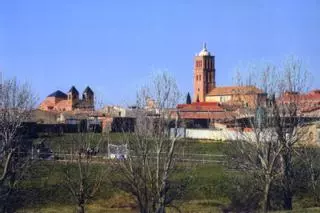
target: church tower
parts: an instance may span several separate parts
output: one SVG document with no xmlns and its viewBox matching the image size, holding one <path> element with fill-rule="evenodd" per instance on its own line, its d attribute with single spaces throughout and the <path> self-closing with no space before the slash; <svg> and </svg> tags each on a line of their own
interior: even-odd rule
<svg viewBox="0 0 320 213">
<path fill-rule="evenodd" d="M 73 86 L 72 86 L 68 93 L 68 100 L 70 104 L 72 109 L 76 107 L 75 106 L 79 103 L 79 93 L 77 89 Z"/>
<path fill-rule="evenodd" d="M 87 86 L 84 91 L 82 97 L 83 95 L 82 100 L 84 104 L 87 109 L 94 109 L 94 93 L 90 87 L 88 86 Z"/>
<path fill-rule="evenodd" d="M 200 53 L 195 56 L 194 63 L 194 94 L 193 101 L 196 102 L 205 102 L 205 98 L 208 93 L 216 86 L 215 77 L 215 60 L 214 56 L 211 56 L 210 52 L 207 50 L 206 43 L 204 43 L 203 48 L 200 52 Z"/>
</svg>

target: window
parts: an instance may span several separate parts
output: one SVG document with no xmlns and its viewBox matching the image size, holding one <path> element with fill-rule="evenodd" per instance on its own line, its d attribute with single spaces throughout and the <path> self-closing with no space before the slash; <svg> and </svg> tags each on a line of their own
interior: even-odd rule
<svg viewBox="0 0 320 213">
<path fill-rule="evenodd" d="M 200 68 L 201 66 L 202 68 L 202 61 L 198 60 L 197 62 L 196 60 L 196 67 Z"/>
<path fill-rule="evenodd" d="M 199 79 L 201 82 L 201 75 L 199 75 Z"/>
<path fill-rule="evenodd" d="M 202 65 L 202 61 L 198 60 L 197 62 L 196 60 L 196 67 L 201 67 Z"/>
<path fill-rule="evenodd" d="M 198 75 L 196 75 L 196 81 L 198 81 Z"/>
</svg>

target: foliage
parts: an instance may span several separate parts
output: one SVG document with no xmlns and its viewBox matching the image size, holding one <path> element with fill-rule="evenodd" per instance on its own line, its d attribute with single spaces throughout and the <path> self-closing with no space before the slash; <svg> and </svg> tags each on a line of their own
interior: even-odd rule
<svg viewBox="0 0 320 213">
<path fill-rule="evenodd" d="M 191 102 L 191 97 L 189 91 L 186 98 L 186 104 L 191 104 L 192 100 Z"/>
</svg>

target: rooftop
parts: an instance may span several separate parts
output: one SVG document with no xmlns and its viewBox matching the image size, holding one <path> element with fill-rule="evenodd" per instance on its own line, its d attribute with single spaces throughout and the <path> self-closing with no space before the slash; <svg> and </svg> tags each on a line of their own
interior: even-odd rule
<svg viewBox="0 0 320 213">
<path fill-rule="evenodd" d="M 203 49 L 199 52 L 198 56 L 211 56 L 210 52 L 207 50 L 206 43 L 203 44 Z"/>
<path fill-rule="evenodd" d="M 179 111 L 187 111 L 192 112 L 190 111 L 197 112 L 202 111 L 206 112 L 210 111 L 210 112 L 214 111 L 219 112 L 223 112 L 225 111 L 224 108 L 221 107 L 219 103 L 215 102 L 195 102 L 191 104 L 181 104 L 177 105 L 177 109 L 179 109 Z"/>
<path fill-rule="evenodd" d="M 59 90 L 56 91 L 51 94 L 47 96 L 50 97 L 52 97 L 66 99 L 67 97 L 67 95 L 63 92 Z"/>
<path fill-rule="evenodd" d="M 83 93 L 88 93 L 93 94 L 93 93 L 92 89 L 88 86 L 87 86 L 84 91 Z"/>
<path fill-rule="evenodd" d="M 219 96 L 226 95 L 243 94 L 261 94 L 265 93 L 260 89 L 254 86 L 227 86 L 225 87 L 217 87 L 211 90 L 207 95 L 210 96 Z"/>
<path fill-rule="evenodd" d="M 69 89 L 69 93 L 70 93 L 74 94 L 79 95 L 79 93 L 77 89 L 76 90 L 75 86 L 72 86 L 70 90 Z"/>
</svg>

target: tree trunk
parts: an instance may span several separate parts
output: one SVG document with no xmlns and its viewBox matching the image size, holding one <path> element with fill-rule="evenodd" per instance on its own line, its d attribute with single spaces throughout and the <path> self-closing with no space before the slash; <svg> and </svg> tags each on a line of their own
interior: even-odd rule
<svg viewBox="0 0 320 213">
<path fill-rule="evenodd" d="M 293 170 L 291 150 L 287 150 L 285 154 L 284 152 L 283 158 L 284 162 L 284 170 L 283 185 L 284 193 L 283 191 L 283 196 L 284 206 L 283 206 L 285 210 L 292 210 L 292 200 L 293 196 L 292 187 L 293 176 L 292 172 Z M 289 149 L 288 147 L 287 149 Z"/>
<path fill-rule="evenodd" d="M 165 213 L 165 207 L 163 206 L 161 206 L 157 209 L 156 213 Z"/>
<path fill-rule="evenodd" d="M 266 175 L 265 179 L 265 183 L 264 192 L 263 199 L 262 208 L 264 213 L 268 212 L 269 206 L 269 193 L 270 189 L 271 179 L 269 175 Z"/>
<path fill-rule="evenodd" d="M 314 200 L 318 205 L 320 200 L 319 198 L 319 195 L 317 189 L 317 181 L 315 176 L 315 172 L 313 167 L 313 163 L 312 160 L 309 160 L 310 167 L 309 172 L 310 172 L 311 184 L 314 197 Z"/>
<path fill-rule="evenodd" d="M 83 204 L 79 204 L 77 207 L 77 213 L 85 213 L 84 206 Z"/>
<path fill-rule="evenodd" d="M 292 202 L 293 194 L 290 188 L 288 187 L 286 187 L 284 191 L 284 209 L 287 210 L 292 210 Z"/>
</svg>

